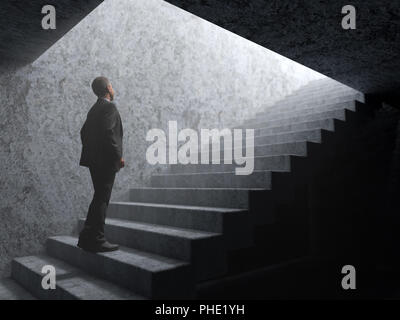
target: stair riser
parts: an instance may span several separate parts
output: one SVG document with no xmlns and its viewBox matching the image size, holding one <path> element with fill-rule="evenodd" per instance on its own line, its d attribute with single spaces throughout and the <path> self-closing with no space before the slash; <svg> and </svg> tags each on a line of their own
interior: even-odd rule
<svg viewBox="0 0 400 320">
<path fill-rule="evenodd" d="M 193 242 L 198 241 L 203 241 L 203 239 L 196 240 L 192 240 L 175 236 L 162 234 L 119 226 L 107 224 L 106 220 L 106 234 L 109 241 L 117 243 L 124 246 L 134 248 L 143 251 L 150 252 L 164 256 L 186 261 L 190 261 L 192 256 L 192 250 Z M 209 240 L 212 242 L 218 243 L 221 240 L 219 236 Z M 84 220 L 79 220 L 79 228 L 83 229 Z"/>
<path fill-rule="evenodd" d="M 292 94 L 281 100 L 292 100 L 292 101 L 296 99 L 303 100 L 312 99 L 327 98 L 331 99 L 332 98 L 336 98 L 344 96 L 354 95 L 361 94 L 361 93 L 351 89 L 347 89 L 337 88 L 339 89 L 334 89 L 330 91 L 325 91 L 321 90 L 321 91 L 316 90 L 312 91 L 301 91 Z"/>
<path fill-rule="evenodd" d="M 0 280 L 0 299 L 3 303 L 3 301 L 27 300 L 37 300 L 37 298 L 35 297 L 27 290 L 14 279 L 10 277 L 5 277 Z"/>
<path fill-rule="evenodd" d="M 172 298 L 169 293 L 174 292 L 177 297 L 186 298 L 190 298 L 193 293 L 193 285 L 187 280 L 191 279 L 191 271 L 189 266 L 181 267 L 161 273 L 156 273 L 111 259 L 104 255 L 89 253 L 75 247 L 69 246 L 48 238 L 47 245 L 47 252 L 52 256 L 87 271 L 87 272 L 116 283 L 146 297 L 155 299 L 165 297 Z"/>
<path fill-rule="evenodd" d="M 184 228 L 206 231 L 213 232 L 223 232 L 223 220 L 226 213 L 214 211 L 205 211 L 199 210 L 179 209 L 172 207 L 161 207 L 141 206 L 125 205 L 113 203 L 110 203 L 107 212 L 108 217 L 135 221 Z"/>
<path fill-rule="evenodd" d="M 199 206 L 221 207 L 230 208 L 241 208 L 245 209 L 249 208 L 252 194 L 264 193 L 266 191 L 253 191 L 238 189 L 170 189 L 168 188 L 162 189 L 140 188 L 130 189 L 129 197 L 129 201 L 154 203 Z"/>
<path fill-rule="evenodd" d="M 277 156 L 286 155 L 303 156 L 307 156 L 307 141 L 300 141 L 298 142 L 283 143 L 273 144 L 261 145 L 255 146 L 254 151 L 254 156 Z M 220 159 L 223 159 L 224 151 L 222 148 L 220 155 Z M 246 149 L 242 147 L 242 154 L 246 154 Z"/>
<path fill-rule="evenodd" d="M 227 189 L 158 189 L 138 188 L 130 190 L 130 201 L 138 202 L 168 204 L 185 205 L 206 206 L 217 207 L 250 209 L 252 218 L 258 224 L 268 224 L 273 222 L 275 217 L 272 205 L 272 195 L 270 191 L 266 190 Z M 231 230 L 228 226 L 225 230 Z"/>
<path fill-rule="evenodd" d="M 56 289 L 52 290 L 53 289 L 47 290 L 43 289 L 41 284 L 44 274 L 39 273 L 33 271 L 26 267 L 22 264 L 15 260 L 12 260 L 12 278 L 18 282 L 22 286 L 28 290 L 31 294 L 40 299 L 45 300 L 74 300 L 79 299 L 71 294 L 66 290 L 65 290 L 60 282 L 56 283 Z"/>
<path fill-rule="evenodd" d="M 317 129 L 315 130 L 308 130 L 281 134 L 277 135 L 273 135 L 259 136 L 254 138 L 254 144 L 257 145 L 270 144 L 287 143 L 299 141 L 303 141 L 320 142 L 321 140 L 321 131 Z M 223 149 L 223 142 L 222 144 L 221 143 Z M 244 141 L 242 139 L 243 143 L 244 145 Z M 237 143 L 237 141 L 234 142 Z"/>
<path fill-rule="evenodd" d="M 364 95 L 359 93 L 349 93 L 349 94 L 318 96 L 312 97 L 312 96 L 300 98 L 294 97 L 287 98 L 277 103 L 272 107 L 278 109 L 283 108 L 300 110 L 306 106 L 311 104 L 315 104 L 322 105 L 329 104 L 338 103 L 350 100 L 356 100 L 361 102 L 365 102 Z M 258 114 L 262 115 L 262 112 Z"/>
<path fill-rule="evenodd" d="M 279 144 L 296 142 L 301 141 L 308 141 L 317 143 L 321 142 L 321 130 L 317 129 L 313 130 L 309 130 L 278 134 L 280 135 L 270 135 L 254 137 L 254 146 L 266 145 L 271 144 Z M 227 148 L 227 150 L 231 150 L 232 146 L 239 149 L 241 141 L 242 150 L 245 145 L 252 140 L 246 137 L 240 140 L 233 140 L 231 144 Z M 213 147 L 211 143 L 208 145 L 209 153 L 209 161 L 211 162 L 212 153 Z M 219 145 L 220 153 L 225 147 L 225 142 L 222 138 Z M 249 155 L 247 152 L 242 154 L 248 157 Z M 200 151 L 204 148 L 202 145 Z M 215 146 L 215 148 L 219 146 Z"/>
<path fill-rule="evenodd" d="M 351 89 L 335 88 L 330 90 L 325 88 L 320 88 L 322 89 L 302 90 L 296 91 L 289 95 L 283 98 L 279 101 L 277 101 L 277 103 L 290 99 L 296 98 L 300 100 L 311 99 L 317 99 L 323 97 L 335 98 L 344 96 L 360 94 L 362 93 Z"/>
<path fill-rule="evenodd" d="M 305 96 L 312 95 L 319 96 L 327 94 L 336 94 L 352 93 L 356 93 L 360 92 L 352 88 L 342 85 L 337 85 L 333 84 L 333 85 L 326 86 L 328 85 L 320 86 L 316 87 L 307 85 L 300 88 L 292 92 L 289 97 L 294 96 L 302 96 L 307 95 Z"/>
<path fill-rule="evenodd" d="M 307 142 L 305 141 L 298 142 L 275 144 L 259 145 L 254 147 L 254 156 L 257 157 L 279 156 L 283 155 L 306 156 L 307 154 Z M 170 167 L 177 166 L 179 165 L 165 165 L 162 170 L 164 172 L 169 172 Z M 220 151 L 220 158 L 222 163 L 224 158 L 224 151 L 222 147 Z M 232 154 L 237 149 L 228 149 L 227 152 Z M 243 147 L 241 153 L 242 155 L 246 154 L 246 149 L 247 148 Z M 195 153 L 196 158 L 201 160 L 200 155 Z"/>
<path fill-rule="evenodd" d="M 259 119 L 252 122 L 254 123 L 249 123 L 246 125 L 242 126 L 242 129 L 246 129 L 252 128 L 256 130 L 259 129 L 267 129 L 291 125 L 296 125 L 296 124 L 329 119 L 334 119 L 345 120 L 345 109 L 341 108 L 340 109 L 317 113 L 310 115 L 301 115 L 282 119 L 278 120 L 261 120 Z"/>
<path fill-rule="evenodd" d="M 333 119 L 325 119 L 323 120 L 318 120 L 304 123 L 292 124 L 287 125 L 278 127 L 268 128 L 261 128 L 255 130 L 255 136 L 259 136 L 277 134 L 281 134 L 287 132 L 292 132 L 309 130 L 318 129 L 323 129 L 333 131 L 334 129 Z"/>
<path fill-rule="evenodd" d="M 218 236 L 201 239 L 190 239 L 135 229 L 132 229 L 121 226 L 112 225 L 106 223 L 105 230 L 109 241 L 128 247 L 137 249 L 142 251 L 154 253 L 163 256 L 177 259 L 189 262 L 193 264 L 196 276 L 196 280 L 205 280 L 223 274 L 226 270 L 226 256 L 223 245 L 222 237 Z M 214 264 L 207 264 L 211 257 Z M 80 220 L 80 228 L 82 228 L 84 221 Z M 196 257 L 196 264 L 193 263 Z M 214 254 L 216 250 L 219 254 Z M 213 250 L 208 249 L 213 247 Z"/>
<path fill-rule="evenodd" d="M 353 95 L 348 95 L 330 99 L 325 97 L 305 100 L 305 99 L 300 101 L 296 99 L 286 99 L 268 108 L 263 111 L 256 114 L 258 116 L 267 116 L 271 114 L 293 112 L 299 112 L 310 108 L 314 108 L 318 109 L 322 111 L 332 105 L 336 105 L 352 101 L 366 102 L 365 101 L 364 95 L 358 94 Z"/>
<path fill-rule="evenodd" d="M 308 122 L 314 120 L 313 118 L 316 114 L 321 115 L 325 114 L 328 115 L 330 111 L 340 110 L 347 109 L 353 111 L 355 110 L 356 102 L 354 101 L 346 101 L 346 102 L 334 104 L 324 105 L 311 105 L 306 108 L 299 110 L 288 109 L 288 110 L 281 109 L 271 110 L 264 115 L 260 115 L 252 119 L 246 120 L 242 126 L 243 127 L 253 124 L 288 119 L 292 118 L 303 117 L 304 122 Z M 330 118 L 330 116 L 325 116 L 325 119 Z"/>
<path fill-rule="evenodd" d="M 350 87 L 328 78 L 329 79 L 322 79 L 314 80 L 296 90 L 296 92 L 309 92 L 313 91 L 320 92 L 324 91 L 329 92 L 332 90 L 343 89 L 350 89 L 355 90 Z"/>
<path fill-rule="evenodd" d="M 194 173 L 227 172 L 233 172 L 237 166 L 236 164 L 222 164 L 189 164 L 185 165 L 179 164 L 170 166 L 170 170 L 169 172 L 174 174 L 179 173 Z M 275 157 L 271 157 L 253 158 L 254 164 L 254 170 L 267 170 L 290 171 L 290 156 L 277 156 Z M 220 160 L 223 162 L 223 159 Z"/>
<path fill-rule="evenodd" d="M 217 174 L 213 173 L 209 174 L 205 173 L 203 174 L 173 175 L 153 175 L 151 178 L 151 187 L 190 188 L 196 188 L 194 187 L 203 188 L 258 188 L 271 189 L 271 177 L 270 172 L 254 172 L 251 174 L 246 176 L 242 175 L 236 175 L 232 173 Z"/>
<path fill-rule="evenodd" d="M 226 243 L 229 249 L 234 249 L 247 246 L 252 241 L 243 236 L 238 238 L 237 234 L 246 230 L 250 230 L 249 217 L 249 212 L 245 210 L 230 212 L 226 212 L 195 209 L 186 209 L 174 207 L 138 206 L 114 203 L 110 203 L 107 213 L 107 217 L 139 222 L 141 222 L 190 229 L 204 231 L 220 233 L 229 238 Z"/>
</svg>

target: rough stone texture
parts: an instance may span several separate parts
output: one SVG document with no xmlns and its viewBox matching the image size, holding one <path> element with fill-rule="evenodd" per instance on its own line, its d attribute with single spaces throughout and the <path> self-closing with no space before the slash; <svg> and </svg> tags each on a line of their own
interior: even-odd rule
<svg viewBox="0 0 400 320">
<path fill-rule="evenodd" d="M 166 0 L 169 2 L 237 34 L 350 86 L 365 93 L 382 94 L 385 99 L 395 99 L 400 103 L 400 80 L 398 71 L 400 67 L 400 6 L 398 1 L 386 0 L 355 0 L 351 1 L 321 0 L 294 1 L 288 0 Z M 341 26 L 342 16 L 342 7 L 349 4 L 356 7 L 357 30 L 344 30 Z"/>
<path fill-rule="evenodd" d="M 35 299 L 31 294 L 13 280 L 11 279 L 2 279 L 0 282 L 0 300 L 35 300 Z"/>
<path fill-rule="evenodd" d="M 386 0 L 354 0 L 350 2 L 335 0 L 309 0 L 305 1 L 275 0 L 167 0 L 167 1 L 252 41 L 344 83 L 365 93 L 381 95 L 385 101 L 400 104 L 400 82 L 398 72 L 400 68 L 400 6 L 398 1 Z M 9 64 L 9 59 L 15 59 L 20 62 L 32 62 L 103 0 L 1 0 L 0 7 L 3 28 L 0 32 L 0 64 Z M 43 31 L 40 26 L 41 17 L 40 10 L 44 4 L 54 4 L 57 10 L 57 30 Z M 348 4 L 354 5 L 357 11 L 357 29 L 348 31 L 341 28 L 342 7 Z"/>
<path fill-rule="evenodd" d="M 7 65 L 11 63 L 21 65 L 34 61 L 39 56 L 59 39 L 98 5 L 104 0 L 32 0 L 28 1 L 12 0 L 2 0 L 0 3 L 0 10 L 2 27 L 0 30 L 0 66 Z M 41 21 L 44 16 L 41 12 L 43 5 L 53 5 L 56 10 L 56 30 L 43 30 L 41 26 Z"/>
<path fill-rule="evenodd" d="M 161 169 L 146 164 L 145 151 L 149 143 L 144 140 L 149 128 L 166 127 L 168 120 L 177 120 L 179 127 L 210 128 L 221 126 L 249 117 L 280 98 L 321 75 L 277 55 L 257 45 L 160 0 L 110 0 L 103 3 L 33 63 L 22 68 L 3 67 L 0 77 L 0 94 L 2 101 L 0 112 L 0 161 L 2 165 L 0 177 L 0 273 L 5 276 L 9 271 L 9 263 L 13 257 L 39 253 L 45 240 L 50 235 L 69 234 L 77 227 L 78 216 L 85 216 L 92 192 L 88 170 L 78 165 L 81 146 L 79 132 L 89 109 L 96 99 L 90 88 L 91 80 L 102 73 L 110 78 L 116 91 L 116 101 L 123 120 L 125 155 L 127 166 L 117 177 L 112 199 L 118 199 L 129 186 L 146 184 L 151 173 Z"/>
</svg>

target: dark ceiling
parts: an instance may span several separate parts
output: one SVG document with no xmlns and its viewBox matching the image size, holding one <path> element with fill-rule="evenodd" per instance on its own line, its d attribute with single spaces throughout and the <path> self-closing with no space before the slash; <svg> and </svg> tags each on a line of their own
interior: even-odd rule
<svg viewBox="0 0 400 320">
<path fill-rule="evenodd" d="M 252 41 L 361 91 L 365 93 L 382 94 L 386 100 L 398 99 L 400 95 L 400 0 L 277 0 L 166 0 L 166 1 Z M 345 30 L 341 27 L 342 13 L 342 7 L 349 4 L 355 6 L 357 15 L 357 30 Z"/>
<path fill-rule="evenodd" d="M 28 63 L 33 61 L 52 45 L 104 0 L 18 0 L 0 0 L 1 27 L 0 34 L 0 58 L 1 64 L 5 64 L 14 63 L 19 65 Z M 57 24 L 55 30 L 46 30 L 42 29 L 41 22 L 44 16 L 41 12 L 43 5 L 53 5 L 56 9 L 56 20 Z"/>
<path fill-rule="evenodd" d="M 400 0 L 355 0 L 351 1 L 325 0 L 168 0 L 166 1 L 289 58 L 366 93 L 383 95 L 386 100 L 398 99 L 400 95 Z M 9 63 L 10 60 L 22 64 L 33 61 L 97 6 L 103 0 L 34 0 L 28 1 L 0 0 L 0 12 L 2 19 L 2 27 L 0 31 L 0 53 L 1 63 Z M 57 11 L 57 30 L 42 30 L 41 25 L 41 7 L 46 4 L 53 4 Z M 341 26 L 341 7 L 348 4 L 354 5 L 357 10 L 357 30 L 343 30 Z"/>
</svg>

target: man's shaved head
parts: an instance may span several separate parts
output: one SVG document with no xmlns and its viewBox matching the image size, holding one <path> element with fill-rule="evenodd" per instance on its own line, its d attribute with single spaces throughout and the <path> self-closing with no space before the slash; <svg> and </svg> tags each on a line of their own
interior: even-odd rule
<svg viewBox="0 0 400 320">
<path fill-rule="evenodd" d="M 92 86 L 93 92 L 99 97 L 104 97 L 108 92 L 107 86 L 111 83 L 110 82 L 106 77 L 101 76 L 94 79 L 91 86 Z"/>
</svg>

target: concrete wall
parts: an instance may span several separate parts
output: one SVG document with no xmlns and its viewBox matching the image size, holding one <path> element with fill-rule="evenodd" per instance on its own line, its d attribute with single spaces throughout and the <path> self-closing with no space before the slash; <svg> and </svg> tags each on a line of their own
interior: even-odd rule
<svg viewBox="0 0 400 320">
<path fill-rule="evenodd" d="M 379 94 L 383 101 L 392 101 L 396 106 L 400 105 L 400 79 L 398 71 L 400 67 L 400 61 L 399 57 L 400 47 L 399 35 L 400 31 L 400 7 L 398 1 L 388 0 L 356 0 L 348 1 L 314 0 L 299 1 L 287 0 L 270 0 L 266 1 L 254 0 L 239 1 L 225 0 L 165 0 L 252 41 L 312 68 L 355 89 L 367 94 Z M 342 8 L 347 5 L 352 5 L 355 9 L 356 29 L 344 30 L 341 25 L 342 19 L 348 14 L 342 14 Z"/>
<path fill-rule="evenodd" d="M 86 214 L 92 191 L 88 170 L 78 165 L 81 147 L 79 133 L 87 112 L 96 99 L 90 88 L 91 80 L 100 74 L 110 78 L 116 91 L 116 101 L 123 119 L 125 155 L 127 166 L 117 177 L 113 198 L 119 198 L 131 185 L 144 185 L 155 168 L 146 163 L 145 152 L 148 145 L 145 140 L 146 132 L 151 128 L 167 126 L 168 120 L 177 120 L 180 127 L 203 128 L 221 127 L 244 119 L 310 81 L 321 76 L 295 63 L 160 0 L 107 0 L 32 64 L 19 69 L 9 66 L 0 72 L 0 95 L 2 102 L 0 109 L 0 222 L 0 275 L 7 275 L 12 257 L 40 252 L 47 237 L 56 234 L 70 234 L 76 227 L 78 217 Z"/>
</svg>

